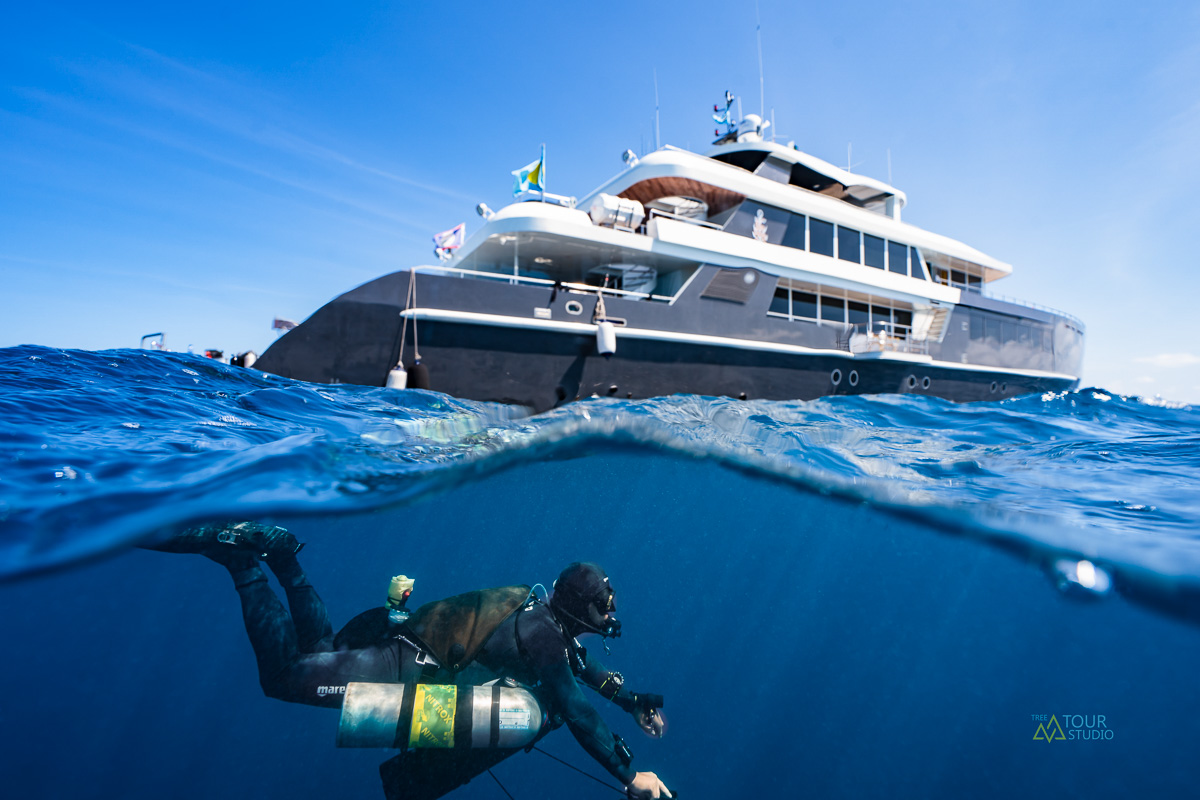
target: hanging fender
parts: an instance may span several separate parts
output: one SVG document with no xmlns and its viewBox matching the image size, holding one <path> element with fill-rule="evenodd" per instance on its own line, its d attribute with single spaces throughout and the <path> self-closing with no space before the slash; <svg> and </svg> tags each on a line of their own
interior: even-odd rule
<svg viewBox="0 0 1200 800">
<path fill-rule="evenodd" d="M 617 344 L 617 338 L 614 324 L 607 320 L 602 320 L 597 323 L 596 337 L 597 349 L 599 354 L 607 359 L 611 357 L 616 352 Z"/>
</svg>

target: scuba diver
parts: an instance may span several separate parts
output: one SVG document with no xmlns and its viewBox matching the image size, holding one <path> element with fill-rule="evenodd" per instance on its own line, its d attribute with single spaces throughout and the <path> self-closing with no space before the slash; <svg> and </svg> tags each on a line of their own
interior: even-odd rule
<svg viewBox="0 0 1200 800">
<path fill-rule="evenodd" d="M 284 528 L 251 522 L 195 527 L 148 548 L 167 552 L 202 554 L 228 569 L 241 602 L 244 624 L 256 658 L 261 688 L 267 696 L 290 702 L 343 709 L 338 746 L 385 746 L 403 751 L 379 768 L 388 800 L 439 798 L 516 752 L 511 746 L 516 708 L 501 707 L 501 692 L 531 694 L 536 723 L 516 746 L 526 748 L 564 722 L 582 747 L 626 788 L 627 797 L 649 800 L 675 797 L 654 772 L 638 772 L 629 765 L 633 755 L 620 737 L 612 732 L 580 689 L 580 681 L 633 716 L 640 729 L 656 739 L 663 734 L 662 695 L 629 692 L 620 673 L 607 671 L 577 640 L 586 633 L 612 639 L 621 635 L 613 590 L 605 572 L 596 564 L 576 561 L 562 570 L 546 603 L 528 586 L 511 586 L 468 593 L 408 610 L 406 603 L 415 586 L 411 578 L 396 575 L 389 586 L 387 604 L 359 614 L 335 636 L 327 610 L 296 558 L 303 545 Z M 482 719 L 476 702 L 475 721 L 488 748 L 488 733 L 484 728 L 491 703 L 490 750 L 470 750 L 471 701 L 458 700 L 461 719 L 454 719 L 454 695 L 439 702 L 432 687 L 448 683 L 484 698 Z M 415 722 L 422 709 L 413 710 L 414 694 L 448 719 L 441 727 L 430 726 L 447 740 L 438 742 Z M 381 743 L 355 744 L 355 724 L 369 731 L 381 714 L 389 726 Z M 258 560 L 269 566 L 284 590 L 290 615 L 270 586 Z"/>
</svg>

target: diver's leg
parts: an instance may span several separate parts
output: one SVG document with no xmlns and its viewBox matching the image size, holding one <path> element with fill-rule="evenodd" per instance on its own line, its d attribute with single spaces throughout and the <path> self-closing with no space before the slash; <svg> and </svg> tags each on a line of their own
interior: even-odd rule
<svg viewBox="0 0 1200 800">
<path fill-rule="evenodd" d="M 259 566 L 254 556 L 247 553 L 223 553 L 219 561 L 229 570 L 241 601 L 244 625 L 257 661 L 260 685 L 268 695 L 272 695 L 272 688 L 286 668 L 300 655 L 297 643 L 297 634 L 291 618 L 270 586 L 266 575 Z"/>
<path fill-rule="evenodd" d="M 299 652 L 304 653 L 325 652 L 333 649 L 333 630 L 326 606 L 305 574 L 294 553 L 272 556 L 266 561 L 285 591 L 296 635 Z"/>
</svg>

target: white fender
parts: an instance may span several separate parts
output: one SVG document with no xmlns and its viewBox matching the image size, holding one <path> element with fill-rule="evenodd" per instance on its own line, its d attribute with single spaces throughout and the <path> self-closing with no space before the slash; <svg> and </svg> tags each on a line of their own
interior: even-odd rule
<svg viewBox="0 0 1200 800">
<path fill-rule="evenodd" d="M 607 358 L 616 353 L 617 343 L 615 328 L 614 324 L 608 321 L 602 321 L 597 324 L 596 338 L 597 342 L 597 349 L 599 354 Z"/>
<path fill-rule="evenodd" d="M 398 364 L 388 372 L 386 387 L 390 389 L 406 389 L 408 376 L 402 364 Z"/>
</svg>

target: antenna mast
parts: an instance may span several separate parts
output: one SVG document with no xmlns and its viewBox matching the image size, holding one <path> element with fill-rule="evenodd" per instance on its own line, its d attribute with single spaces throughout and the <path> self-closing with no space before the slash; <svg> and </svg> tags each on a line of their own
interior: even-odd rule
<svg viewBox="0 0 1200 800">
<path fill-rule="evenodd" d="M 654 76 L 655 102 L 655 150 L 661 149 L 659 114 L 659 96 L 657 80 L 657 72 L 655 67 L 653 72 Z"/>
<path fill-rule="evenodd" d="M 765 103 L 764 80 L 762 51 L 761 34 L 761 20 L 758 1 L 756 0 L 756 32 L 758 51 L 759 72 L 760 80 L 760 117 L 765 119 Z"/>
</svg>

